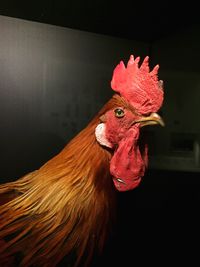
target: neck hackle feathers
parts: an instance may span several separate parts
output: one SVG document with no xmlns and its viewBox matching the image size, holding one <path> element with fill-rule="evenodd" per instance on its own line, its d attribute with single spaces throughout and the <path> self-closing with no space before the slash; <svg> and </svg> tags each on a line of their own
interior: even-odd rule
<svg viewBox="0 0 200 267">
<path fill-rule="evenodd" d="M 159 81 L 157 76 L 159 67 L 159 65 L 155 66 L 151 72 L 149 66 L 149 58 L 147 55 L 139 68 L 138 64 L 141 58 L 137 57 L 135 60 L 133 55 L 131 55 L 126 68 L 122 60 L 119 64 L 118 64 L 114 70 L 112 79 L 111 84 L 112 89 L 118 93 L 123 97 L 136 109 L 138 113 L 142 114 L 146 114 L 158 111 L 162 105 L 163 99 L 162 81 Z"/>
</svg>

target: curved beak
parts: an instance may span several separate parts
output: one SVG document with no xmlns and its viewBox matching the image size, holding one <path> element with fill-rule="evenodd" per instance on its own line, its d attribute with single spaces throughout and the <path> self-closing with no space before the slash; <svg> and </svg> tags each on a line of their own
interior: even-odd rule
<svg viewBox="0 0 200 267">
<path fill-rule="evenodd" d="M 165 124 L 162 118 L 156 113 L 151 113 L 150 116 L 144 117 L 146 116 L 139 118 L 141 119 L 136 120 L 135 123 L 140 123 L 141 127 L 149 125 L 154 125 L 158 124 L 164 127 L 165 125 Z"/>
</svg>

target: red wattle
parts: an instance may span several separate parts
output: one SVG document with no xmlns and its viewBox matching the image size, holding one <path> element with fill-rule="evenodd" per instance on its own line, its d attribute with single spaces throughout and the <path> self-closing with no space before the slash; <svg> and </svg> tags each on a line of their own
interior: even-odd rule
<svg viewBox="0 0 200 267">
<path fill-rule="evenodd" d="M 143 157 L 141 154 L 138 142 L 139 134 L 139 128 L 133 128 L 128 131 L 128 133 L 126 137 L 120 141 L 119 145 L 112 158 L 110 164 L 110 172 L 113 177 L 113 181 L 115 186 L 117 190 L 122 191 L 127 191 L 132 189 L 139 185 L 141 179 L 144 175 L 147 161 L 147 150 L 145 149 Z"/>
</svg>

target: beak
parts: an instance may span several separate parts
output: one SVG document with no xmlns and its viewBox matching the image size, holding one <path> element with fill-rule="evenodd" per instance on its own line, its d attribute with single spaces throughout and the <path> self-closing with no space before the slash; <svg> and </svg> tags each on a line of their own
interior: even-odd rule
<svg viewBox="0 0 200 267">
<path fill-rule="evenodd" d="M 165 125 L 165 124 L 161 117 L 156 113 L 151 113 L 150 116 L 144 117 L 142 117 L 138 120 L 134 122 L 136 123 L 140 123 L 141 127 L 149 125 L 154 125 L 158 124 L 164 127 Z"/>
</svg>

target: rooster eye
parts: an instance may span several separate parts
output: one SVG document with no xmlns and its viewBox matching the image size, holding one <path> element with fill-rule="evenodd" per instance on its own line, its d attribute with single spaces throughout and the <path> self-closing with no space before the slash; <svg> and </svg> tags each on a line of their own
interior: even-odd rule
<svg viewBox="0 0 200 267">
<path fill-rule="evenodd" d="M 124 115 L 124 110 L 122 109 L 118 108 L 114 110 L 115 114 L 116 117 L 119 118 L 124 117 L 125 113 Z"/>
</svg>

